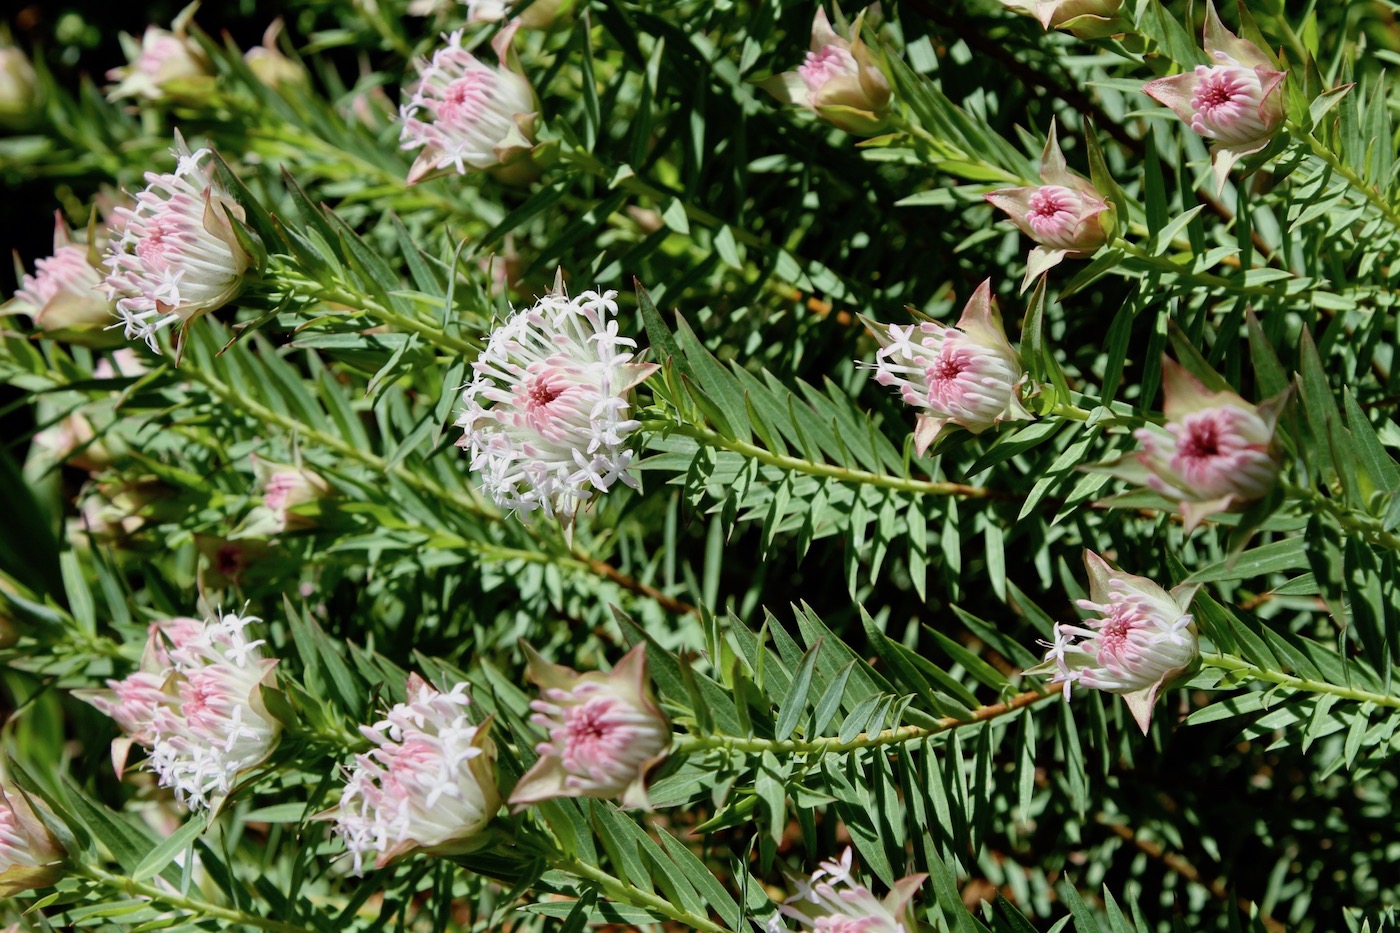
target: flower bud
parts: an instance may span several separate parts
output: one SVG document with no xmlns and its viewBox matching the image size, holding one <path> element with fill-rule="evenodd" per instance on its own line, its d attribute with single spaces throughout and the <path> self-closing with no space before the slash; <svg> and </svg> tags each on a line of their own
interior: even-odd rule
<svg viewBox="0 0 1400 933">
<path fill-rule="evenodd" d="M 255 258 L 245 245 L 246 231 L 234 227 L 245 219 L 244 210 L 210 174 L 213 154 L 207 147 L 191 153 L 178 133 L 173 153 L 179 161 L 173 174 L 146 173 L 147 188 L 136 195 L 135 208 L 117 207 L 114 213 L 124 222 L 106 253 L 106 286 L 124 326 L 127 339 L 142 338 L 157 353 L 156 334 L 171 324 L 185 324 L 231 300 L 243 287 L 245 274 Z"/>
<path fill-rule="evenodd" d="M 112 342 L 105 330 L 117 320 L 112 302 L 101 292 L 102 278 L 88 246 L 74 242 L 61 213 L 55 212 L 54 255 L 36 262 L 34 274 L 25 274 L 13 298 L 0 307 L 0 315 L 19 313 L 27 314 L 46 336 L 88 345 L 100 345 Z"/>
<path fill-rule="evenodd" d="M 1121 14 L 1123 0 L 1002 0 L 1003 4 L 1014 11 L 1037 18 L 1047 31 L 1053 29 L 1068 31 L 1080 39 L 1102 38 L 1130 30 L 1133 24 Z"/>
<path fill-rule="evenodd" d="M 1208 516 L 1223 511 L 1237 511 L 1268 495 L 1274 489 L 1282 463 L 1275 436 L 1278 415 L 1291 394 L 1288 390 L 1256 407 L 1231 391 L 1211 391 L 1172 359 L 1163 357 L 1164 427 L 1150 426 L 1135 431 L 1141 451 L 1097 468 L 1146 487 L 1178 503 L 1188 535 Z"/>
<path fill-rule="evenodd" d="M 1282 126 L 1285 114 L 1283 86 L 1287 71 L 1279 71 L 1271 56 L 1253 43 L 1239 38 L 1224 27 L 1212 3 L 1208 3 L 1203 42 L 1208 57 L 1216 64 L 1197 66 L 1191 71 L 1145 83 L 1143 92 L 1170 108 L 1200 136 L 1216 141 L 1210 150 L 1219 193 L 1232 167 L 1240 158 L 1262 151 Z"/>
<path fill-rule="evenodd" d="M 266 28 L 261 44 L 250 49 L 244 55 L 245 63 L 258 79 L 269 88 L 295 87 L 307 85 L 309 78 L 305 68 L 282 53 L 278 45 L 278 38 L 284 27 L 283 21 L 279 16 Z"/>
<path fill-rule="evenodd" d="M 787 930 L 783 917 L 797 921 L 801 930 L 836 931 L 858 931 L 862 933 L 915 933 L 919 928 L 912 909 L 912 899 L 926 878 L 925 874 L 910 875 L 898 881 L 884 899 L 877 898 L 871 890 L 859 882 L 852 874 L 852 850 L 847 846 L 839 859 L 824 861 L 809 879 L 796 880 L 797 893 L 782 903 L 768 928 L 771 933 Z"/>
<path fill-rule="evenodd" d="M 43 823 L 25 795 L 12 785 L 0 785 L 0 897 L 11 897 L 28 890 L 47 887 L 62 878 L 62 863 L 67 855 L 58 841 Z"/>
<path fill-rule="evenodd" d="M 34 68 L 23 50 L 9 43 L 7 35 L 0 35 L 0 127 L 18 130 L 29 125 L 39 112 L 39 89 Z"/>
<path fill-rule="evenodd" d="M 876 63 L 860 36 L 864 10 L 856 19 L 850 29 L 851 39 L 844 38 L 834 30 L 824 10 L 819 7 L 813 21 L 810 51 L 797 70 L 776 75 L 761 83 L 762 87 L 782 102 L 803 106 L 852 135 L 873 136 L 887 129 L 891 95 L 889 80 Z"/>
<path fill-rule="evenodd" d="M 1042 155 L 1041 186 L 1001 189 L 984 194 L 985 199 L 1007 214 L 1014 224 L 1039 244 L 1029 256 L 1022 291 L 1038 276 L 1059 263 L 1065 257 L 1084 258 L 1093 254 L 1109 240 L 1115 226 L 1116 210 L 1089 181 L 1068 170 L 1066 162 L 1057 140 L 1056 128 L 1053 123 Z"/>
<path fill-rule="evenodd" d="M 620 798 L 624 807 L 649 807 L 644 786 L 646 772 L 668 755 L 672 736 L 669 722 L 656 705 L 646 673 L 645 644 L 637 644 L 608 675 L 595 671 L 581 673 L 545 661 L 527 646 L 530 679 L 540 687 L 540 698 L 532 702 L 533 722 L 547 731 L 549 739 L 535 747 L 541 757 L 519 782 L 508 800 L 516 807 L 558 797 Z"/>
<path fill-rule="evenodd" d="M 363 874 L 366 858 L 373 857 L 374 868 L 381 868 L 398 857 L 417 851 L 443 855 L 467 853 L 480 845 L 480 835 L 501 805 L 495 779 L 495 747 L 489 736 L 489 719 L 475 726 L 466 715 L 470 701 L 466 683 L 457 683 L 447 694 L 439 691 L 415 674 L 409 676 L 406 701 L 391 707 L 383 721 L 360 730 L 377 747 L 365 754 L 357 755 L 338 806 L 318 816 L 335 821 L 334 831 L 343 838 L 357 874 Z"/>
<path fill-rule="evenodd" d="M 400 108 L 402 149 L 421 149 L 407 177 L 410 184 L 445 173 L 493 170 L 508 180 L 528 180 L 539 171 L 530 159 L 538 121 L 538 107 L 532 86 L 524 76 L 508 66 L 509 45 L 519 24 L 512 24 L 499 32 L 492 44 L 502 64 L 495 67 L 484 64 L 463 46 L 463 29 L 453 32 L 427 65 L 420 66 L 420 80 L 409 98 Z"/>
<path fill-rule="evenodd" d="M 254 456 L 254 469 L 263 494 L 262 505 L 255 507 L 233 537 L 259 537 L 315 527 L 316 523 L 314 516 L 299 514 L 295 508 L 331 495 L 331 488 L 323 478 L 314 472 L 293 464 L 283 464 Z"/>
<path fill-rule="evenodd" d="M 1052 683 L 1063 684 L 1065 699 L 1069 698 L 1072 684 L 1122 695 L 1139 727 L 1146 734 L 1158 690 L 1184 672 L 1199 656 L 1196 628 L 1189 609 L 1198 585 L 1178 586 L 1169 593 L 1150 580 L 1113 569 L 1100 556 L 1086 549 L 1084 557 L 1090 581 L 1090 598 L 1077 601 L 1081 609 L 1097 614 L 1080 625 L 1058 624 L 1044 662 L 1026 673 L 1054 673 Z"/>
<path fill-rule="evenodd" d="M 136 98 L 153 101 L 177 101 L 200 102 L 214 86 L 212 66 L 202 49 L 185 31 L 196 9 L 194 3 L 178 15 L 170 31 L 152 25 L 146 28 L 139 45 L 124 33 L 121 38 L 129 60 L 129 65 L 109 70 L 107 79 L 118 82 L 108 90 L 108 99 L 114 101 L 129 98 Z"/>
<path fill-rule="evenodd" d="M 921 457 L 946 428 L 957 425 L 977 435 L 1004 420 L 1024 420 L 1032 417 L 1020 402 L 1019 389 L 1027 378 L 1019 356 L 1006 337 L 989 280 L 982 283 L 967 304 L 955 328 L 930 321 L 903 327 L 891 324 L 886 328 L 867 322 L 881 346 L 873 366 L 878 384 L 894 387 L 905 403 L 925 410 L 918 415 L 914 435 L 916 451 Z"/>
</svg>

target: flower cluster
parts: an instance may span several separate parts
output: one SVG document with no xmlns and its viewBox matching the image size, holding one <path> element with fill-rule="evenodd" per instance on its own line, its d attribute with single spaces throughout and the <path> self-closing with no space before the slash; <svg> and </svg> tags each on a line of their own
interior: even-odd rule
<svg viewBox="0 0 1400 933">
<path fill-rule="evenodd" d="M 559 797 L 621 798 L 625 807 L 647 807 L 644 779 L 648 770 L 668 754 L 671 738 L 670 724 L 657 707 L 647 679 L 644 643 L 633 648 L 608 675 L 598 672 L 579 673 L 547 662 L 527 647 L 530 679 L 540 687 L 540 698 L 532 702 L 533 722 L 545 729 L 550 737 L 535 748 L 541 759 L 521 779 L 509 798 L 511 804 L 522 805 Z"/>
<path fill-rule="evenodd" d="M 239 291 L 252 258 L 234 227 L 245 219 L 243 208 L 210 176 L 211 149 L 190 151 L 177 133 L 174 154 L 179 162 L 173 174 L 146 173 L 147 188 L 135 195 L 136 206 L 115 208 L 121 226 L 106 254 L 106 285 L 129 339 L 142 338 L 156 351 L 156 333 L 169 325 L 188 322 L 229 302 Z"/>
<path fill-rule="evenodd" d="M 884 131 L 888 127 L 891 92 L 889 81 L 860 37 L 864 10 L 851 25 L 849 40 L 836 32 L 823 9 L 819 7 L 813 21 L 810 50 L 797 70 L 776 75 L 761 83 L 762 87 L 782 102 L 803 106 L 841 129 L 856 135 L 871 136 Z"/>
<path fill-rule="evenodd" d="M 846 931 L 853 933 L 915 933 L 920 927 L 913 917 L 912 899 L 927 876 L 923 874 L 910 875 L 898 881 L 884 899 L 879 899 L 852 875 L 852 850 L 847 846 L 839 859 L 824 861 L 808 880 L 796 880 L 797 892 L 780 905 L 778 914 L 769 923 L 769 933 L 780 933 L 789 929 L 783 918 L 797 921 L 801 930 Z"/>
<path fill-rule="evenodd" d="M 24 891 L 48 886 L 62 878 L 61 863 L 65 855 L 63 848 L 45 825 L 25 795 L 13 786 L 0 786 L 0 897 L 11 897 Z"/>
<path fill-rule="evenodd" d="M 1270 55 L 1253 43 L 1239 38 L 1224 27 L 1212 3 L 1208 3 L 1203 40 L 1205 51 L 1214 64 L 1197 66 L 1191 71 L 1151 81 L 1142 87 L 1145 93 L 1173 110 L 1196 134 L 1215 141 L 1210 153 L 1219 191 L 1231 169 L 1240 158 L 1262 151 L 1281 127 L 1285 114 L 1282 86 L 1287 72 L 1280 71 Z"/>
<path fill-rule="evenodd" d="M 475 375 L 464 391 L 465 410 L 456 423 L 466 432 L 458 444 L 470 452 L 472 469 L 480 472 L 484 488 L 497 504 L 527 518 L 536 511 L 571 522 L 579 506 L 618 481 L 637 488 L 640 482 L 628 471 L 633 457 L 624 442 L 640 423 L 629 419 L 627 393 L 655 370 L 656 366 L 633 362 L 635 341 L 617 334 L 615 292 L 585 292 L 570 300 L 560 292 L 539 299 L 532 307 L 516 312 L 492 331 L 487 345 L 473 365 Z"/>
<path fill-rule="evenodd" d="M 1052 682 L 1061 684 L 1068 700 L 1072 684 L 1122 695 L 1140 728 L 1146 734 L 1159 690 L 1186 670 L 1199 655 L 1195 624 L 1189 608 L 1197 585 L 1180 586 L 1168 593 L 1151 580 L 1113 569 L 1097 554 L 1086 549 L 1084 556 L 1090 584 L 1090 598 L 1079 601 L 1078 606 L 1097 615 L 1080 625 L 1059 623 L 1043 664 L 1029 672 L 1053 673 Z"/>
<path fill-rule="evenodd" d="M 881 346 L 873 366 L 877 383 L 895 388 L 904 402 L 922 410 L 917 419 L 914 436 L 917 453 L 922 456 L 946 428 L 957 425 L 976 435 L 1002 421 L 1031 418 L 1018 396 L 1026 376 L 1019 356 L 1007 339 L 989 281 L 984 281 L 969 300 L 955 328 L 929 321 L 914 325 L 870 326 Z"/>
<path fill-rule="evenodd" d="M 273 684 L 271 672 L 277 661 L 263 657 L 263 640 L 250 639 L 246 627 L 259 619 L 228 614 L 202 621 L 182 617 L 151 625 L 140 668 L 125 679 L 108 681 L 108 690 L 79 694 L 116 721 L 125 734 L 113 743 L 113 762 L 118 774 L 123 770 L 130 746 L 134 743 L 149 749 L 148 767 L 157 773 L 161 786 L 171 787 L 179 800 L 194 809 L 212 807 L 233 790 L 240 776 L 266 759 L 276 745 L 282 727 L 266 710 L 260 691 Z"/>
<path fill-rule="evenodd" d="M 408 173 L 409 184 L 450 171 L 461 174 L 492 169 L 525 178 L 535 174 L 528 162 L 538 122 L 538 109 L 533 89 L 521 73 L 506 66 L 515 25 L 500 31 L 492 43 L 502 64 L 494 67 L 483 63 L 464 47 L 462 29 L 446 36 L 446 45 L 436 51 L 430 63 L 420 66 L 420 80 L 400 109 L 402 149 L 422 149 Z"/>
<path fill-rule="evenodd" d="M 320 816 L 334 820 L 334 830 L 343 839 L 357 873 L 362 873 L 369 857 L 377 869 L 406 854 L 419 851 L 435 854 L 458 854 L 475 848 L 476 838 L 501 807 L 494 774 L 495 748 L 489 736 L 489 721 L 473 725 L 466 712 L 470 704 L 466 683 L 457 683 L 449 692 L 440 692 L 416 674 L 409 676 L 406 701 L 393 706 L 382 721 L 360 730 L 375 746 L 369 753 L 357 755 L 338 806 Z"/>
</svg>

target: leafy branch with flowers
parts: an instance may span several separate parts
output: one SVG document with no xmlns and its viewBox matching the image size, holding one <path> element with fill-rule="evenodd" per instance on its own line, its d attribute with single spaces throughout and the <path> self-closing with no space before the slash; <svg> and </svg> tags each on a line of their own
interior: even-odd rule
<svg viewBox="0 0 1400 933">
<path fill-rule="evenodd" d="M 949 931 L 1382 930 L 1396 922 L 1393 786 L 1400 720 L 1400 482 L 1393 255 L 1400 223 L 1388 64 L 1400 46 L 1389 4 L 1186 3 L 1175 0 L 911 0 L 850 10 L 816 2 L 281 0 L 271 26 L 235 2 L 183 9 L 24 15 L 0 37 L 0 169 L 26 218 L 0 329 L 7 520 L 0 529 L 0 920 L 15 929 L 512 930 L 635 929 Z"/>
</svg>

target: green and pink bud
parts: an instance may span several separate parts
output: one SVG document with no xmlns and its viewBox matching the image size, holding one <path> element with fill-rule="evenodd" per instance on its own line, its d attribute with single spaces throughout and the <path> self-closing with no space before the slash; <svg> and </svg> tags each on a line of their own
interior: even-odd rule
<svg viewBox="0 0 1400 933">
<path fill-rule="evenodd" d="M 13 785 L 0 785 L 0 897 L 12 897 L 25 891 L 46 887 L 59 881 L 63 876 L 62 863 L 67 856 L 61 845 L 44 823 L 26 796 Z"/>
<path fill-rule="evenodd" d="M 1123 0 L 1003 0 L 1004 5 L 1012 10 L 1037 19 L 1046 30 L 1061 30 L 1069 32 L 1081 39 L 1103 38 L 1130 31 L 1134 25 L 1122 14 Z"/>
<path fill-rule="evenodd" d="M 649 806 L 645 789 L 646 773 L 669 754 L 672 728 L 653 697 L 646 670 L 645 644 L 638 644 L 607 674 L 597 671 L 582 673 L 547 662 L 527 646 L 530 679 L 540 687 L 540 698 L 531 703 L 533 722 L 545 730 L 549 738 L 535 747 L 540 759 L 521 779 L 508 799 L 515 807 L 562 797 L 619 798 L 625 807 L 644 808 Z"/>
<path fill-rule="evenodd" d="M 1022 291 L 1037 277 L 1067 258 L 1087 258 L 1109 241 L 1116 226 L 1116 209 L 1091 182 L 1069 170 L 1052 124 L 1042 156 L 1041 177 L 1043 185 L 1001 189 L 986 193 L 984 198 L 1007 215 L 1015 225 L 1039 244 L 1029 255 Z"/>
<path fill-rule="evenodd" d="M 810 50 L 796 70 L 773 76 L 759 85 L 782 102 L 805 107 L 840 128 L 854 135 L 871 136 L 883 132 L 887 127 L 892 92 L 889 81 L 860 36 L 864 10 L 850 26 L 850 40 L 837 33 L 823 9 L 819 8 L 813 22 Z"/>
<path fill-rule="evenodd" d="M 1285 115 L 1283 87 L 1287 72 L 1280 70 L 1269 54 L 1254 43 L 1241 39 L 1224 27 L 1213 5 L 1208 3 L 1203 39 L 1205 51 L 1214 64 L 1196 66 L 1193 70 L 1149 82 L 1142 87 L 1145 94 L 1172 109 L 1196 134 L 1215 141 L 1210 151 L 1218 192 L 1238 159 L 1263 151 L 1282 126 Z"/>
</svg>

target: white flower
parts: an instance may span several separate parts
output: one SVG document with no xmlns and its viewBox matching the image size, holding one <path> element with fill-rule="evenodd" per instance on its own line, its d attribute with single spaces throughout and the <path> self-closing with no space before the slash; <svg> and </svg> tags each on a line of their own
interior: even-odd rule
<svg viewBox="0 0 1400 933">
<path fill-rule="evenodd" d="M 1053 673 L 1052 682 L 1061 684 L 1068 700 L 1072 684 L 1122 695 L 1137 723 L 1145 734 L 1150 723 L 1152 708 L 1159 690 L 1189 667 L 1199 654 L 1195 625 L 1189 607 L 1198 585 L 1176 587 L 1169 593 L 1149 579 L 1111 568 L 1099 555 L 1086 549 L 1084 557 L 1090 581 L 1090 598 L 1078 602 L 1079 607 L 1096 614 L 1082 625 L 1058 624 L 1043 663 L 1027 673 Z"/>
<path fill-rule="evenodd" d="M 109 691 L 94 691 L 79 695 L 115 719 L 127 735 L 113 746 L 114 765 L 120 774 L 131 742 L 141 744 L 150 750 L 149 767 L 158 774 L 160 786 L 171 787 L 179 800 L 193 809 L 208 808 L 232 792 L 240 776 L 266 759 L 277 743 L 281 726 L 267 711 L 260 696 L 263 685 L 271 685 L 271 671 L 277 662 L 262 655 L 263 640 L 250 640 L 245 627 L 259 619 L 228 614 L 207 620 L 175 619 L 151 627 L 140 669 L 123 680 L 108 682 Z"/>
<path fill-rule="evenodd" d="M 501 806 L 494 776 L 495 748 L 489 737 L 489 719 L 478 727 L 465 714 L 470 702 L 466 683 L 458 683 L 447 693 L 440 692 L 414 673 L 407 682 L 408 700 L 392 707 L 381 722 L 360 729 L 377 747 L 357 757 L 338 806 L 319 817 L 335 820 L 334 831 L 343 838 L 357 874 L 362 874 L 368 857 L 378 869 L 401 855 L 420 850 L 435 854 L 456 854 L 472 850 L 476 839 Z"/>
<path fill-rule="evenodd" d="M 420 66 L 421 77 L 408 100 L 401 107 L 401 146 L 406 150 L 422 149 L 406 179 L 410 184 L 446 171 L 464 173 L 504 167 L 526 159 L 531 149 L 538 115 L 533 88 L 524 76 L 506 67 L 508 47 L 517 27 L 513 24 L 500 32 L 492 43 L 503 64 L 492 68 L 463 47 L 463 30 L 447 35 L 447 44 L 435 53 L 431 63 Z"/>
<path fill-rule="evenodd" d="M 784 917 L 798 921 L 799 928 L 836 933 L 916 933 L 919 927 L 913 918 L 911 900 L 927 876 L 923 874 L 910 875 L 896 882 L 890 893 L 882 901 L 852 875 L 852 850 L 848 846 L 839 859 L 824 861 L 809 879 L 796 881 L 798 891 L 779 906 L 779 913 L 769 923 L 770 933 L 788 930 Z"/>
<path fill-rule="evenodd" d="M 229 302 L 240 289 L 252 257 L 239 242 L 233 224 L 244 220 L 244 212 L 224 188 L 213 180 L 208 170 L 213 154 L 207 147 L 191 153 L 178 133 L 173 153 L 179 160 L 174 174 L 146 173 L 147 188 L 136 195 L 136 206 L 115 208 L 121 225 L 104 259 L 108 272 L 105 282 L 129 339 L 140 337 L 157 351 L 156 334 L 166 326 L 192 320 Z"/>
<path fill-rule="evenodd" d="M 472 469 L 481 472 L 483 487 L 500 507 L 512 509 L 526 519 L 536 511 L 568 521 L 595 492 L 607 491 L 617 480 L 639 489 L 639 482 L 629 471 L 633 453 L 623 445 L 640 422 L 628 419 L 627 392 L 657 368 L 633 362 L 635 340 L 617 335 L 615 293 L 587 291 L 572 300 L 559 293 L 540 298 L 532 308 L 517 311 L 494 330 L 474 366 L 475 375 L 464 391 L 465 410 L 456 423 L 466 431 L 459 444 L 470 451 Z"/>
</svg>

